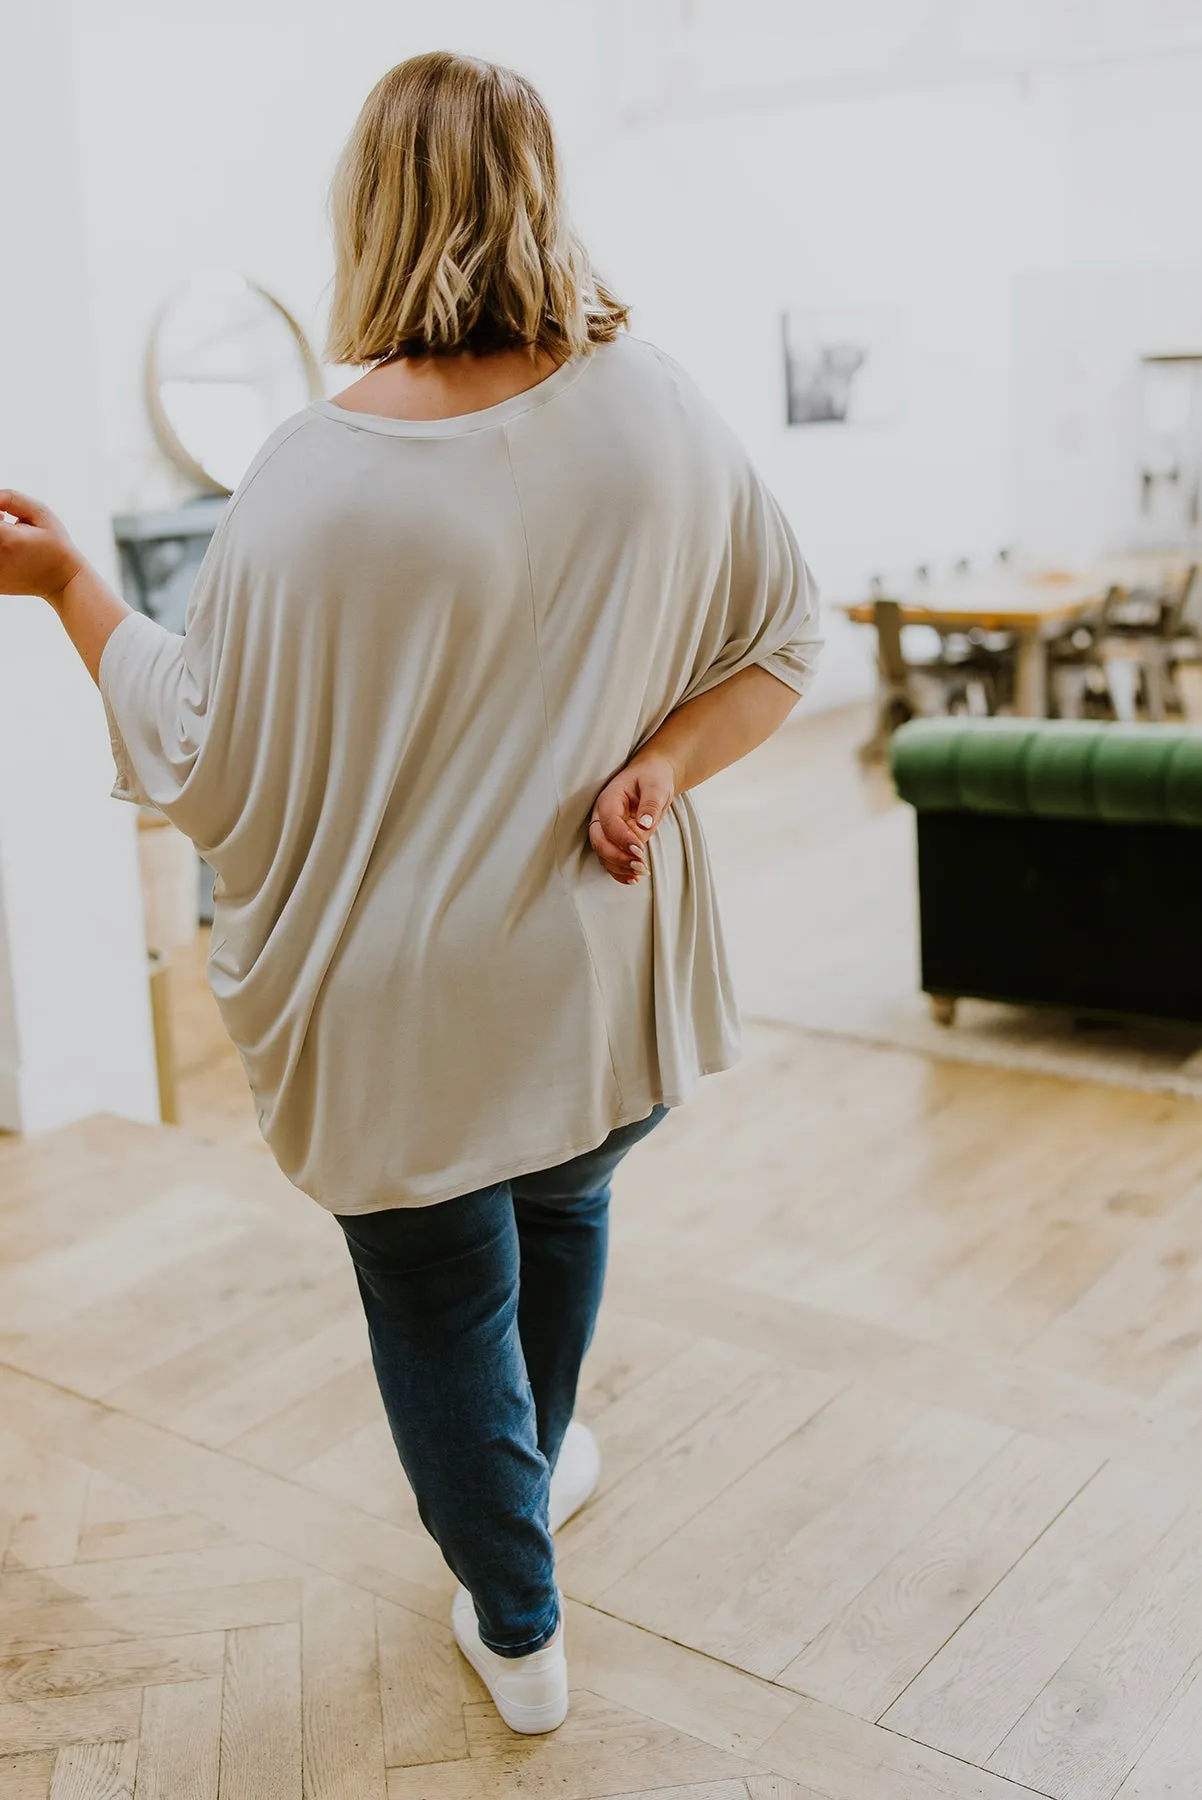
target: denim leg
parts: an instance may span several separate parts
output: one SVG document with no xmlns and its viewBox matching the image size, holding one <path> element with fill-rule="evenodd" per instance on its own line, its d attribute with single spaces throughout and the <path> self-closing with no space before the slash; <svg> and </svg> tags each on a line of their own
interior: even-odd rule
<svg viewBox="0 0 1202 1800">
<path fill-rule="evenodd" d="M 514 1178 L 511 1183 L 520 1249 L 519 1331 L 536 1407 L 539 1447 L 553 1469 L 575 1402 L 580 1368 L 591 1341 L 603 1291 L 607 1252 L 610 1185 L 613 1173 L 628 1150 L 657 1125 L 669 1109 L 658 1105 L 646 1119 L 618 1128 L 598 1147 L 555 1168 Z"/>
<path fill-rule="evenodd" d="M 535 1408 L 518 1330 L 519 1248 L 510 1186 L 505 1183 L 440 1204 L 339 1217 L 353 1259 L 369 1330 L 372 1357 L 389 1424 L 423 1520 L 455 1575 L 472 1594 L 484 1643 L 501 1655 L 518 1656 L 540 1647 L 552 1637 L 559 1622 L 553 1547 L 547 1528 L 548 1465 L 538 1446 Z"/>
</svg>

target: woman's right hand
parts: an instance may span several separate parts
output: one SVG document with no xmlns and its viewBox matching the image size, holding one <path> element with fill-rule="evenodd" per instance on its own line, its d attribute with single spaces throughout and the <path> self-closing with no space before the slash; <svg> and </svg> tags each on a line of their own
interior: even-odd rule
<svg viewBox="0 0 1202 1800">
<path fill-rule="evenodd" d="M 14 595 L 36 595 L 56 604 L 74 575 L 84 566 L 82 558 L 59 519 L 49 509 L 30 496 L 14 490 L 0 489 L 0 593 Z"/>
<path fill-rule="evenodd" d="M 634 885 L 647 871 L 646 846 L 676 793 L 676 778 L 672 763 L 662 754 L 643 751 L 613 777 L 597 797 L 589 823 L 589 843 L 608 874 L 622 885 Z"/>
</svg>

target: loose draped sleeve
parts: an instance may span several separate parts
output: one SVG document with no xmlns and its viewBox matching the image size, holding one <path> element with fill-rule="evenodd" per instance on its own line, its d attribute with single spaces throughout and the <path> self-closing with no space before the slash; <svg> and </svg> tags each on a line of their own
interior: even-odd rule
<svg viewBox="0 0 1202 1800">
<path fill-rule="evenodd" d="M 257 739 L 263 726 L 262 709 L 246 702 L 248 671 L 264 678 L 262 633 L 256 619 L 258 597 L 242 542 L 238 508 L 251 483 L 297 426 L 290 419 L 264 442 L 232 495 L 208 545 L 191 590 L 182 637 L 138 612 L 127 616 L 110 637 L 101 657 L 99 679 L 116 771 L 113 797 L 156 808 L 207 854 L 227 837 L 247 801 Z"/>
<path fill-rule="evenodd" d="M 691 661 L 692 677 L 677 704 L 706 692 L 747 667 L 760 665 L 801 695 L 808 690 L 823 643 L 819 628 L 817 585 L 775 497 L 740 451 L 735 470 L 723 559 L 710 603 L 700 620 L 700 632 Z"/>
<path fill-rule="evenodd" d="M 116 772 L 113 797 L 159 809 L 203 849 L 214 834 L 195 798 L 196 776 L 205 741 L 209 683 L 208 658 L 198 654 L 197 643 L 172 633 L 142 614 L 132 613 L 121 622 L 104 648 L 99 671 L 100 689 L 106 712 Z"/>
<path fill-rule="evenodd" d="M 752 663 L 763 667 L 802 696 L 809 689 L 823 645 L 819 614 L 819 594 L 816 581 L 774 496 L 758 482 L 754 558 L 762 570 L 742 641 L 738 635 L 724 648 L 724 657 L 736 651 L 740 668 Z"/>
</svg>

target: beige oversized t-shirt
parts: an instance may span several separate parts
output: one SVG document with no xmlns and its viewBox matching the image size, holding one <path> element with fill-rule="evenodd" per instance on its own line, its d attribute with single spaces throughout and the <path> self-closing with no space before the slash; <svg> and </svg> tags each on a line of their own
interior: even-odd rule
<svg viewBox="0 0 1202 1800">
<path fill-rule="evenodd" d="M 225 510 L 196 580 L 182 639 L 136 613 L 107 642 L 99 672 L 118 772 L 115 795 L 157 807 L 193 840 L 217 874 L 209 981 L 255 1097 L 262 1132 L 286 1175 L 326 1208 L 344 1213 L 429 1204 L 566 1159 L 600 1143 L 613 1127 L 687 1098 L 700 1077 L 738 1059 L 738 1027 L 704 838 L 691 797 L 677 797 L 651 843 L 649 876 L 634 887 L 615 884 L 590 850 L 586 829 L 596 794 L 674 707 L 753 663 L 803 691 L 818 653 L 813 583 L 786 522 L 737 441 L 678 365 L 648 344 L 624 334 L 500 405 L 453 419 L 417 422 L 365 415 L 317 400 L 282 424 L 260 449 Z"/>
</svg>

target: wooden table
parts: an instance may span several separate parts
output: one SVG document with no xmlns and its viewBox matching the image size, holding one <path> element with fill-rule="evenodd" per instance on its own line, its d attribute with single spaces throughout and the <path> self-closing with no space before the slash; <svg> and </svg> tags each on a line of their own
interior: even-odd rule
<svg viewBox="0 0 1202 1800">
<path fill-rule="evenodd" d="M 1012 633 L 1016 640 L 1016 712 L 1029 716 L 1046 716 L 1048 680 L 1046 645 L 1049 625 L 1061 625 L 1099 604 L 1112 584 L 1101 567 L 1083 576 L 1023 576 L 1002 571 L 984 575 L 962 575 L 945 580 L 916 583 L 906 590 L 879 596 L 899 603 L 902 625 L 925 624 L 942 631 L 965 631 L 972 628 Z M 841 608 L 855 623 L 874 623 L 873 600 L 842 604 Z"/>
</svg>

